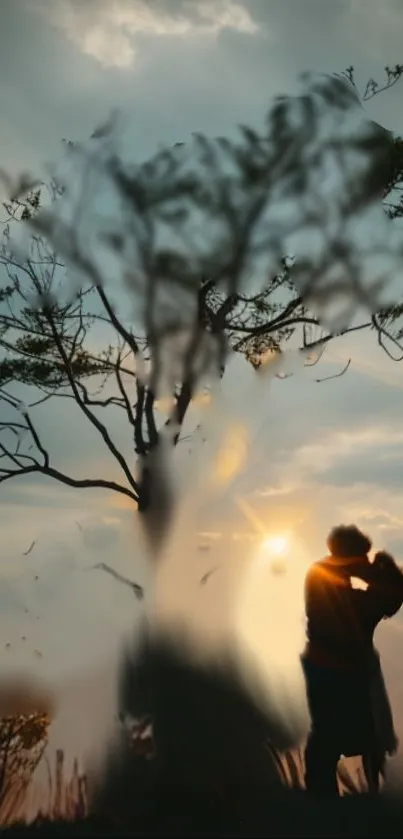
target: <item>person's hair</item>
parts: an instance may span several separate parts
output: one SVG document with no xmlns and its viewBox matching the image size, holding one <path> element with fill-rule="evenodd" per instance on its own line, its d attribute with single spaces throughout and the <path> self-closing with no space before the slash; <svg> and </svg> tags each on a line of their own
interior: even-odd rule
<svg viewBox="0 0 403 839">
<path fill-rule="evenodd" d="M 372 546 L 371 540 L 354 525 L 341 525 L 332 529 L 327 539 L 327 546 L 332 556 L 343 558 L 356 557 L 366 555 L 370 550 Z"/>
</svg>

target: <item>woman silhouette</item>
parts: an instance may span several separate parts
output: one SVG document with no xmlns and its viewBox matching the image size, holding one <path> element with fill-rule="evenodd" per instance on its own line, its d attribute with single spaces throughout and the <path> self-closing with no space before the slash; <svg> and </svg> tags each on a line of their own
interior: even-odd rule
<svg viewBox="0 0 403 839">
<path fill-rule="evenodd" d="M 355 525 L 335 527 L 327 539 L 330 555 L 310 568 L 305 582 L 305 599 L 307 622 L 307 643 L 302 659 L 305 674 L 311 718 L 311 729 L 305 753 L 307 789 L 318 794 L 338 795 L 337 765 L 341 756 L 362 755 L 370 791 L 378 791 L 380 773 L 384 771 L 385 755 L 394 753 L 397 743 L 392 716 L 380 665 L 379 655 L 374 646 L 373 638 L 376 627 L 382 619 L 392 617 L 403 603 L 403 575 L 391 556 L 383 552 L 376 554 L 373 563 L 368 558 L 371 542 Z"/>
</svg>

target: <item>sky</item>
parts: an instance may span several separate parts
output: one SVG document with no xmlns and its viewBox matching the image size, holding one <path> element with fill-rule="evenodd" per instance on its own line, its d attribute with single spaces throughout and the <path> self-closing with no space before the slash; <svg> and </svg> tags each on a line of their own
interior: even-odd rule
<svg viewBox="0 0 403 839">
<path fill-rule="evenodd" d="M 159 146 L 187 140 L 195 130 L 211 136 L 233 134 L 238 123 L 260 126 L 272 96 L 295 92 L 301 71 L 339 72 L 353 63 L 359 81 L 381 77 L 384 65 L 402 62 L 403 9 L 400 0 L 238 0 L 150 0 L 1 0 L 0 63 L 0 129 L 1 167 L 10 173 L 41 171 L 60 154 L 61 139 L 86 139 L 116 106 L 131 118 L 127 144 L 133 161 L 147 160 Z M 403 391 L 401 367 L 387 359 L 371 335 L 358 334 L 334 342 L 320 365 L 266 385 L 255 404 L 253 373 L 240 358 L 231 364 L 223 385 L 252 436 L 247 464 L 239 480 L 205 515 L 207 529 L 219 533 L 223 518 L 235 531 L 235 519 L 256 532 L 256 521 L 270 532 L 292 532 L 308 562 L 321 556 L 327 531 L 334 523 L 355 521 L 371 534 L 377 547 L 387 547 L 403 560 L 403 432 L 401 422 Z M 95 696 L 107 667 L 113 667 L 120 640 L 140 614 L 131 592 L 102 573 L 84 570 L 99 559 L 110 562 L 132 578 L 146 578 L 132 512 L 120 498 L 99 492 L 70 490 L 55 483 L 31 478 L 0 485 L 0 522 L 2 537 L 0 553 L 0 634 L 12 646 L 0 651 L 0 665 L 13 671 L 24 668 L 64 686 L 64 709 L 54 737 L 73 738 L 79 695 Z M 60 466 L 79 476 L 113 474 L 113 464 L 72 406 L 63 401 L 38 411 L 38 424 Z M 366 106 L 369 116 L 390 130 L 403 133 L 403 87 L 398 85 Z M 391 689 L 397 698 L 403 687 L 396 651 L 399 620 L 381 636 Z M 203 622 L 221 598 L 214 577 L 200 614 Z M 350 357 L 351 365 L 345 376 L 318 384 L 315 379 L 339 371 Z M 127 445 L 127 429 L 117 419 L 112 426 L 118 442 Z M 243 507 L 240 515 L 239 497 L 254 511 L 254 524 Z M 111 714 L 106 702 L 103 725 Z M 209 570 L 206 555 L 202 555 L 203 570 Z M 95 674 L 85 677 L 91 663 Z"/>
</svg>

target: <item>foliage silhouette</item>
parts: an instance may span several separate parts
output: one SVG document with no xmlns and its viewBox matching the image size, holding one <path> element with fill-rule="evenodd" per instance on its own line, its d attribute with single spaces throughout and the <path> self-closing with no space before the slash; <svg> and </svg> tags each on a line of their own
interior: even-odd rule
<svg viewBox="0 0 403 839">
<path fill-rule="evenodd" d="M 0 424 L 1 482 L 25 474 L 43 474 L 76 488 L 98 487 L 124 494 L 144 511 L 153 493 L 151 456 L 164 436 L 178 444 L 190 403 L 209 375 L 223 374 L 229 350 L 243 353 L 256 368 L 271 353 L 282 353 L 287 345 L 302 348 L 306 364 L 316 364 L 330 340 L 346 332 L 370 330 L 391 358 L 402 358 L 401 301 L 373 311 L 365 320 L 325 329 L 320 313 L 341 289 L 331 273 L 338 260 L 358 266 L 346 225 L 378 196 L 383 198 L 386 214 L 393 220 L 403 217 L 403 144 L 372 122 L 342 141 L 322 119 L 324 108 L 341 116 L 356 112 L 360 98 L 351 67 L 343 77 L 318 78 L 299 99 L 278 98 L 269 114 L 266 138 L 243 126 L 239 143 L 223 139 L 212 142 L 201 136 L 195 137 L 190 163 L 183 143 L 131 171 L 123 165 L 107 132 L 100 132 L 90 145 L 66 143 L 75 173 L 83 171 L 77 197 L 72 178 L 53 178 L 48 185 L 35 184 L 25 174 L 9 191 L 0 259 L 7 278 L 0 292 L 1 397 L 4 418 Z M 39 431 L 34 408 L 52 398 L 72 399 L 117 463 L 122 480 L 75 477 L 56 467 Z M 320 223 L 324 237 L 330 235 L 317 159 L 339 156 L 347 185 L 343 208 L 344 253 L 337 254 L 331 239 L 322 257 L 305 254 L 295 261 L 284 253 L 284 238 L 271 219 L 266 231 L 265 218 L 268 192 L 280 208 L 294 202 L 297 215 L 283 229 Z M 95 236 L 86 223 L 86 204 L 91 205 L 91 182 L 100 183 L 106 178 L 119 206 L 113 220 L 101 218 Z M 138 464 L 134 472 L 128 455 L 115 444 L 109 423 L 112 411 L 124 412 Z M 105 279 L 105 269 L 120 274 L 137 302 L 132 316 L 123 316 Z M 360 99 L 365 102 L 396 84 L 403 72 L 402 65 L 387 69 L 384 85 L 370 79 Z M 59 294 L 66 287 L 65 264 L 84 277 L 64 303 Z M 15 228 L 28 223 L 33 233 L 24 252 L 14 246 Z M 350 289 L 359 303 L 369 299 L 369 292 L 357 277 Z M 192 215 L 205 223 L 207 247 L 190 228 Z M 348 172 L 348 151 L 357 155 L 357 170 L 366 174 L 355 178 Z M 56 214 L 70 199 L 73 215 L 67 221 Z M 319 190 L 311 209 L 304 205 L 305 195 L 313 195 Z M 27 405 L 20 403 L 20 385 L 27 396 Z M 173 233 L 166 248 L 163 231 Z M 159 397 L 169 396 L 168 410 Z M 326 287 L 322 278 L 330 271 Z"/>
</svg>

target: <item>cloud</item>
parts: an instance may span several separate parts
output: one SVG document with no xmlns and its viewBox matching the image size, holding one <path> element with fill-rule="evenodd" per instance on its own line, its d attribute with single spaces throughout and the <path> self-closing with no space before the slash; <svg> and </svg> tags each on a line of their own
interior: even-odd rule
<svg viewBox="0 0 403 839">
<path fill-rule="evenodd" d="M 331 468 L 327 473 L 327 481 L 334 485 L 357 484 L 384 488 L 390 491 L 400 491 L 402 486 L 403 454 L 402 445 L 384 440 L 379 447 L 374 449 L 368 448 L 363 451 L 358 448 L 350 458 L 346 459 L 341 458 L 339 462 L 334 462 Z"/>
<path fill-rule="evenodd" d="M 183 37 L 193 34 L 214 36 L 224 29 L 232 29 L 240 32 L 253 34 L 258 28 L 246 7 L 230 0 L 205 0 L 198 2 L 176 4 L 168 10 L 165 4 L 152 5 L 144 0 L 117 0 L 113 3 L 108 0 L 88 0 L 84 3 L 80 0 L 59 0 L 51 5 L 51 21 L 85 54 L 92 57 L 106 67 L 130 68 L 135 60 L 139 39 L 144 36 L 159 37 Z M 46 13 L 49 14 L 49 5 L 46 3 Z"/>
<path fill-rule="evenodd" d="M 381 473 L 385 477 L 391 476 L 393 485 L 394 466 L 400 467 L 403 456 L 403 431 L 391 423 L 386 422 L 379 425 L 369 425 L 360 428 L 337 430 L 326 433 L 317 441 L 303 445 L 299 448 L 292 467 L 302 476 L 308 472 L 312 475 L 329 477 L 336 482 L 346 478 L 346 471 L 355 483 L 363 483 L 371 479 L 375 484 L 380 484 Z"/>
<path fill-rule="evenodd" d="M 233 29 L 243 33 L 253 34 L 257 32 L 258 28 L 246 6 L 241 3 L 233 2 L 233 0 L 200 0 L 196 3 L 187 3 L 187 7 L 196 7 L 199 17 L 207 22 L 207 31 L 217 32 L 224 28 Z"/>
<path fill-rule="evenodd" d="M 402 398 L 400 389 L 388 387 L 352 371 L 342 384 L 337 382 L 319 386 L 303 377 L 276 384 L 272 387 L 265 418 L 258 435 L 258 443 L 252 456 L 254 474 L 266 475 L 266 485 L 256 484 L 266 494 L 283 493 L 287 485 L 291 491 L 309 482 L 347 484 L 367 482 L 376 486 L 379 476 L 382 485 L 395 488 L 399 481 L 397 464 L 403 456 L 403 437 L 400 420 Z"/>
<path fill-rule="evenodd" d="M 45 161 L 58 159 L 61 137 L 76 139 L 87 138 L 115 107 L 123 110 L 134 121 L 129 143 L 131 157 L 137 161 L 148 159 L 161 142 L 168 145 L 188 138 L 192 131 L 201 131 L 214 136 L 232 133 L 237 123 L 261 126 L 270 98 L 275 94 L 296 92 L 298 73 L 307 70 L 334 72 L 354 62 L 365 77 L 369 74 L 379 75 L 386 60 L 394 61 L 395 49 L 391 47 L 388 33 L 383 30 L 379 48 L 381 59 L 375 68 L 368 55 L 366 39 L 355 32 L 354 45 L 349 35 L 351 23 L 346 15 L 347 0 L 336 3 L 307 0 L 298 4 L 293 0 L 271 3 L 266 0 L 212 3 L 198 0 L 153 0 L 147 7 L 154 17 L 186 20 L 190 28 L 185 35 L 156 35 L 149 30 L 130 32 L 124 24 L 106 24 L 115 9 L 131 10 L 136 4 L 109 0 L 56 0 L 31 3 L 20 0 L 2 0 L 2 48 L 0 52 L 0 73 L 4 82 L 0 94 L 3 130 L 2 147 L 2 165 L 12 173 L 28 169 L 36 172 Z M 123 67 L 103 63 L 86 53 L 55 20 L 64 7 L 72 9 L 70 25 L 85 33 L 99 25 L 113 45 L 115 35 L 126 37 L 128 46 L 117 49 L 127 63 L 127 49 L 133 51 L 134 61 Z M 397 85 L 390 93 L 377 97 L 375 118 L 383 124 L 401 126 L 400 90 Z M 16 44 L 23 45 L 15 62 Z M 332 32 L 332 45 L 326 35 L 330 28 Z M 231 27 L 228 17 L 233 16 Z"/>
</svg>

